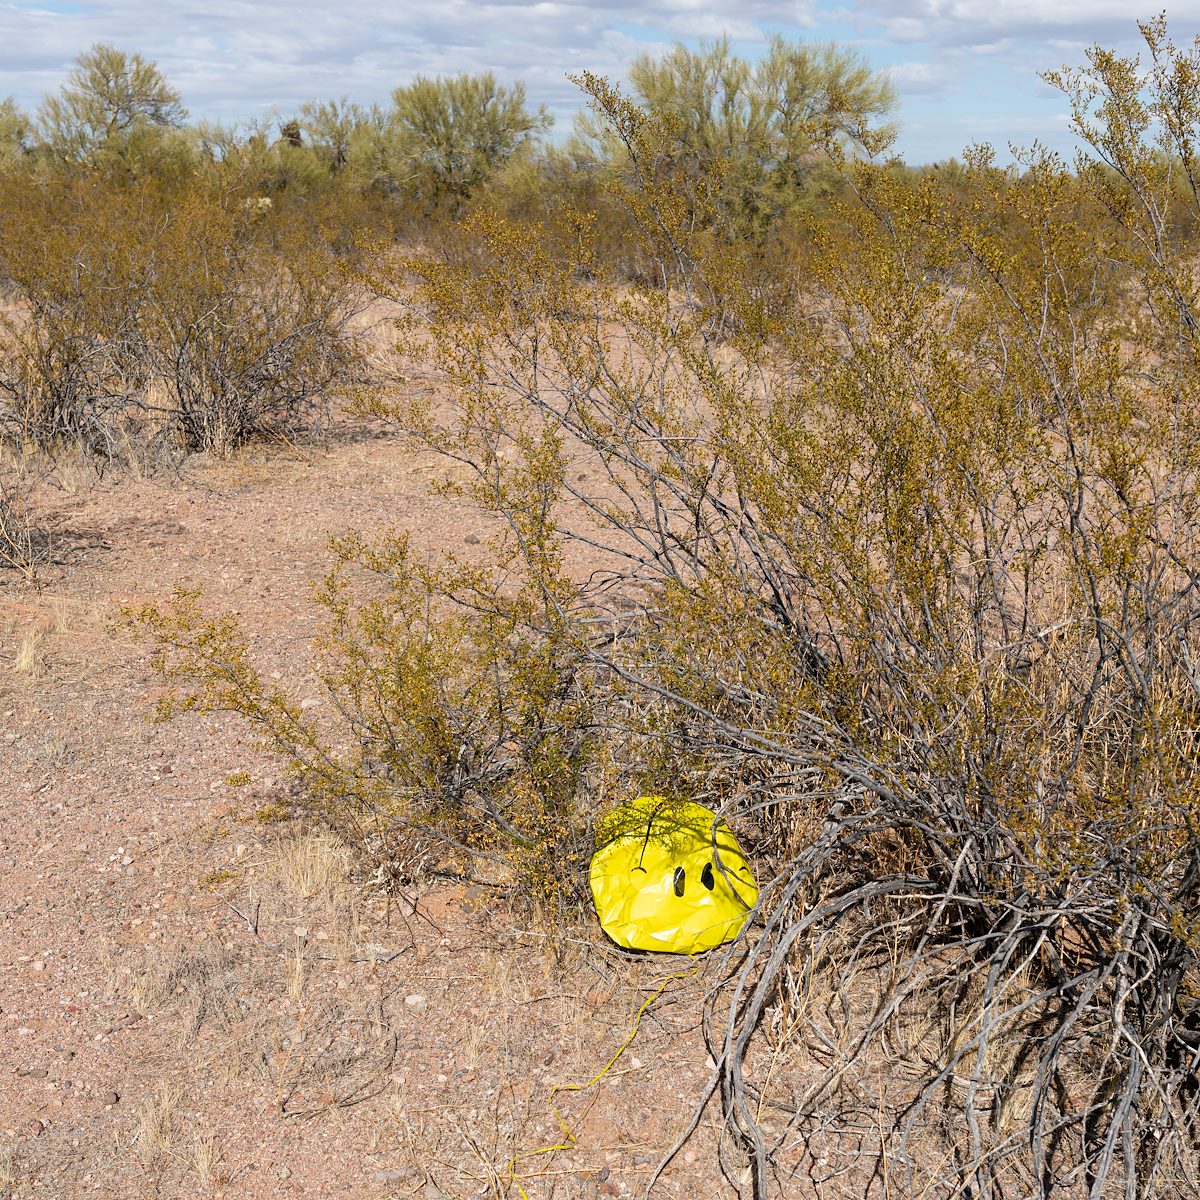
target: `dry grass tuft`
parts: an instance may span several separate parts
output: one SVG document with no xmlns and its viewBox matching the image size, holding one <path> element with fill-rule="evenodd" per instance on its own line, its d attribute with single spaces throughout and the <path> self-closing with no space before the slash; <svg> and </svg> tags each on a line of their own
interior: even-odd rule
<svg viewBox="0 0 1200 1200">
<path fill-rule="evenodd" d="M 70 764 L 76 759 L 77 750 L 72 740 L 60 731 L 51 731 L 44 739 L 39 755 L 42 764 L 48 771 L 57 771 Z"/>
<path fill-rule="evenodd" d="M 183 1087 L 166 1081 L 160 1083 L 154 1094 L 139 1106 L 135 1142 L 139 1156 L 146 1165 L 160 1164 L 169 1157 L 174 1138 L 175 1114 L 183 1095 Z"/>
<path fill-rule="evenodd" d="M 183 940 L 158 950 L 133 982 L 130 991 L 131 1002 L 137 1011 L 147 1014 L 177 1002 L 187 1018 L 181 1029 L 181 1036 L 192 1037 L 208 1020 L 227 1021 L 240 1014 L 236 991 L 240 962 L 236 955 L 213 938 L 196 943 Z"/>
<path fill-rule="evenodd" d="M 195 1134 L 186 1155 L 188 1166 L 198 1179 L 201 1185 L 206 1187 L 212 1183 L 217 1167 L 221 1160 L 222 1150 L 220 1136 L 211 1130 Z"/>
<path fill-rule="evenodd" d="M 46 673 L 47 661 L 42 649 L 42 635 L 36 631 L 31 631 L 23 637 L 13 661 L 13 668 L 16 673 L 35 679 L 42 677 Z"/>
<path fill-rule="evenodd" d="M 0 568 L 13 568 L 30 583 L 37 585 L 39 569 L 50 561 L 52 554 L 51 540 L 45 530 L 36 523 L 29 506 L 27 485 L 22 481 L 16 482 L 0 477 Z"/>
<path fill-rule="evenodd" d="M 13 1189 L 18 1181 L 18 1170 L 16 1148 L 11 1142 L 0 1145 L 0 1200 L 8 1200 L 13 1194 Z"/>
<path fill-rule="evenodd" d="M 304 899 L 318 898 L 331 901 L 348 877 L 350 869 L 350 850 L 342 841 L 330 833 L 322 831 L 302 833 L 284 840 L 279 846 L 275 869 L 279 878 L 292 895 Z"/>
</svg>

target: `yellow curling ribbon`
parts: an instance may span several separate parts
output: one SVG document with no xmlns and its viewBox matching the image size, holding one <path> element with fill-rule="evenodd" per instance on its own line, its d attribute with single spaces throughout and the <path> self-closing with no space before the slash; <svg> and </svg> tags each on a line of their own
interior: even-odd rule
<svg viewBox="0 0 1200 1200">
<path fill-rule="evenodd" d="M 515 1186 L 523 1200 L 530 1200 L 517 1175 L 518 1164 L 532 1158 L 572 1149 L 577 1145 L 577 1139 L 554 1102 L 554 1097 L 560 1092 L 573 1092 L 584 1091 L 600 1082 L 609 1072 L 636 1038 L 643 1017 L 652 1004 L 662 996 L 673 982 L 691 977 L 698 971 L 701 963 L 691 969 L 668 976 L 662 983 L 642 1004 L 638 1010 L 631 1028 L 626 1038 L 600 1071 L 586 1082 L 580 1083 L 555 1085 L 548 1094 L 548 1101 L 563 1134 L 563 1141 L 515 1156 L 509 1161 L 508 1174 L 509 1182 Z"/>
</svg>

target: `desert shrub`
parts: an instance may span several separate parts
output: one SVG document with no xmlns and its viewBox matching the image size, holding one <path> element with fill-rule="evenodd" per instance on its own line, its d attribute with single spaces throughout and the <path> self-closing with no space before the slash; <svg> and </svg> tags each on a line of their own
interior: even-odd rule
<svg viewBox="0 0 1200 1200">
<path fill-rule="evenodd" d="M 47 96 L 37 112 L 38 154 L 61 171 L 103 174 L 116 180 L 152 176 L 163 179 L 187 178 L 193 166 L 190 140 L 180 131 L 187 114 L 180 96 L 153 63 L 109 45 L 97 43 L 75 58 L 76 65 L 57 94 Z"/>
<path fill-rule="evenodd" d="M 32 120 L 16 103 L 12 97 L 6 97 L 0 104 L 0 172 L 8 172 L 24 167 L 31 152 Z"/>
<path fill-rule="evenodd" d="M 662 134 L 654 153 L 670 168 L 716 184 L 717 202 L 712 210 L 716 228 L 728 238 L 761 240 L 781 217 L 819 205 L 841 179 L 830 158 L 867 149 L 877 153 L 890 142 L 893 130 L 885 119 L 896 101 L 888 79 L 872 73 L 862 58 L 845 47 L 790 42 L 773 34 L 759 62 L 751 63 L 734 55 L 727 37 L 694 49 L 677 42 L 666 55 L 641 54 L 630 66 L 629 79 L 635 101 L 660 119 Z M 629 170 L 628 148 L 604 113 L 578 118 L 568 152 L 618 174 Z"/>
<path fill-rule="evenodd" d="M 333 712 L 328 720 L 267 684 L 254 669 L 244 637 L 231 618 L 206 618 L 195 594 L 180 593 L 171 609 L 145 608 L 134 617 L 157 644 L 155 664 L 172 687 L 159 706 L 162 719 L 183 711 L 237 710 L 257 726 L 265 742 L 280 751 L 305 786 L 307 808 L 330 823 L 386 879 L 407 880 L 418 863 L 432 861 L 454 871 L 503 879 L 514 869 L 525 894 L 552 916 L 568 895 L 579 900 L 580 866 L 587 849 L 578 803 L 579 782 L 594 759 L 588 691 L 569 648 L 529 636 L 549 617 L 545 596 L 520 587 L 501 605 L 496 594 L 513 582 L 509 573 L 425 564 L 400 533 L 371 546 L 351 535 L 334 544 L 335 562 L 317 597 L 328 617 L 327 630 L 316 645 L 316 675 Z M 445 593 L 474 595 L 473 615 L 445 606 Z"/>
<path fill-rule="evenodd" d="M 456 208 L 488 181 L 489 177 L 549 128 L 550 118 L 543 108 L 533 113 L 526 107 L 524 84 L 500 85 L 491 72 L 430 79 L 422 76 L 393 92 L 392 105 L 385 122 L 388 168 L 400 191 L 416 195 L 429 211 L 443 204 Z"/>
<path fill-rule="evenodd" d="M 155 265 L 146 282 L 141 327 L 148 367 L 164 392 L 166 409 L 186 449 L 205 449 L 224 454 L 266 429 L 292 434 L 317 422 L 335 382 L 350 386 L 359 355 L 347 325 L 353 309 L 351 284 L 329 248 L 308 223 L 293 219 L 281 225 L 236 198 L 217 198 L 198 192 L 178 197 L 154 243 Z M 276 247 L 263 244 L 270 234 Z"/>
<path fill-rule="evenodd" d="M 1200 1120 L 1200 805 L 1195 786 L 1200 545 L 1195 270 L 1171 208 L 1189 197 L 1173 182 L 1200 107 L 1197 52 L 1180 54 L 1150 25 L 1151 71 L 1096 50 L 1083 74 L 1057 76 L 1102 167 L 1035 152 L 1007 172 L 976 151 L 951 182 L 861 161 L 847 169 L 848 200 L 806 224 L 801 287 L 767 292 L 711 237 L 721 181 L 663 168 L 673 128 L 591 79 L 592 97 L 630 160 L 621 197 L 661 280 L 653 287 L 605 279 L 583 214 L 572 259 L 493 212 L 474 217 L 475 258 L 413 258 L 394 289 L 419 296 L 406 341 L 440 370 L 455 399 L 449 414 L 408 396 L 374 406 L 460 467 L 456 490 L 497 528 L 489 566 L 412 566 L 386 544 L 351 556 L 377 578 L 373 603 L 357 608 L 328 591 L 334 638 L 320 643 L 339 722 L 325 730 L 259 681 L 233 624 L 203 619 L 192 603 L 142 614 L 183 707 L 232 708 L 257 722 L 338 810 L 398 818 L 407 795 L 421 794 L 422 827 L 476 849 L 462 831 L 493 803 L 511 826 L 531 796 L 551 799 L 550 822 L 580 835 L 615 783 L 710 800 L 752 832 L 765 883 L 755 920 L 732 946 L 706 1003 L 705 1025 L 726 1120 L 722 1163 L 767 1197 L 785 1138 L 802 1135 L 816 1183 L 908 1194 L 1178 1196 L 1194 1185 Z M 471 728 L 489 730 L 524 765 L 500 789 L 456 790 L 450 757 L 482 761 L 461 720 L 467 694 Z M 799 1073 L 751 1081 L 744 1060 L 759 1037 L 803 1060 Z M 551 742 L 521 733 L 538 712 L 551 721 Z M 426 764 L 424 792 L 412 793 L 411 763 Z M 335 760 L 336 789 L 319 782 Z M 783 1112 L 783 1132 L 759 1117 Z"/>
<path fill-rule="evenodd" d="M 108 462 L 120 456 L 132 437 L 148 438 L 162 450 L 210 450 L 223 454 L 267 429 L 292 434 L 319 421 L 335 383 L 353 386 L 362 359 L 350 326 L 358 293 L 348 272 L 349 246 L 333 246 L 321 215 L 295 208 L 279 211 L 217 181 L 178 188 L 152 180 L 129 185 L 94 175 L 14 179 L 0 202 L 0 278 L 6 302 L 0 316 L 0 437 L 13 444 L 54 449 L 69 444 Z"/>
<path fill-rule="evenodd" d="M 18 448 L 69 446 L 100 457 L 113 454 L 122 415 L 142 386 L 145 374 L 139 325 L 145 282 L 144 249 L 154 226 L 135 195 L 92 180 L 62 179 L 45 183 L 27 176 L 8 180 L 0 207 L 0 283 L 4 302 L 0 314 L 0 438 Z"/>
</svg>

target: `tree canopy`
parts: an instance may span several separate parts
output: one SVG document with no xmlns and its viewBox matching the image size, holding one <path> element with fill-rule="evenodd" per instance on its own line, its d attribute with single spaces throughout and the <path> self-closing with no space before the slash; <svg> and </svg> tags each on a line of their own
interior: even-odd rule
<svg viewBox="0 0 1200 1200">
<path fill-rule="evenodd" d="M 187 116 L 180 94 L 171 86 L 154 63 L 106 44 L 96 44 L 77 58 L 76 65 L 58 95 L 47 96 L 39 110 L 39 131 L 50 152 L 60 160 L 94 164 L 104 155 L 125 156 L 133 144 L 163 130 L 180 127 Z"/>
<path fill-rule="evenodd" d="M 389 127 L 394 139 L 396 172 L 402 186 L 419 192 L 430 204 L 465 201 L 492 173 L 549 128 L 551 119 L 543 107 L 532 113 L 527 107 L 524 84 L 500 85 L 491 72 L 434 79 L 418 76 L 411 84 L 395 89 Z"/>
<path fill-rule="evenodd" d="M 628 75 L 634 98 L 643 108 L 668 120 L 675 145 L 674 162 L 685 170 L 711 169 L 715 164 L 723 170 L 727 213 L 754 222 L 795 204 L 810 186 L 828 156 L 859 151 L 875 154 L 890 143 L 893 131 L 886 119 L 896 105 L 893 91 L 887 79 L 873 72 L 856 52 L 836 45 L 795 43 L 774 34 L 763 57 L 754 64 L 736 56 L 725 38 L 693 50 L 678 42 L 664 57 L 645 53 L 633 62 Z M 589 116 L 577 123 L 582 138 L 601 145 L 600 126 Z"/>
</svg>

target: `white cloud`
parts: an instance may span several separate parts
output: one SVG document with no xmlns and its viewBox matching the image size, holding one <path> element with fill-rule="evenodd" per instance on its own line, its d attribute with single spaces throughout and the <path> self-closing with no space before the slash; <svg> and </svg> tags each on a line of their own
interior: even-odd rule
<svg viewBox="0 0 1200 1200">
<path fill-rule="evenodd" d="M 898 41 L 920 40 L 981 50 L 1001 40 L 1046 43 L 1053 38 L 1084 46 L 1096 42 L 1130 45 L 1137 40 L 1136 22 L 1140 10 L 1132 9 L 1126 0 L 897 0 L 859 0 L 851 6 L 854 18 L 874 17 L 881 21 L 890 39 Z M 1190 30 L 1200 23 L 1200 0 L 1182 0 L 1172 6 L 1167 16 L 1175 28 Z M 1142 16 L 1151 15 L 1156 7 L 1150 3 Z"/>
<path fill-rule="evenodd" d="M 946 92 L 957 79 L 958 72 L 946 64 L 923 61 L 907 61 L 887 67 L 884 72 L 900 95 L 932 95 Z"/>
</svg>

